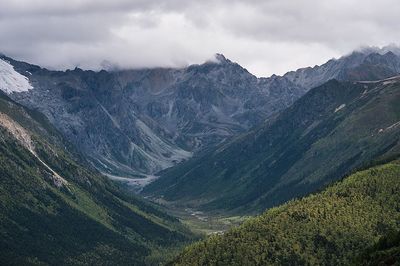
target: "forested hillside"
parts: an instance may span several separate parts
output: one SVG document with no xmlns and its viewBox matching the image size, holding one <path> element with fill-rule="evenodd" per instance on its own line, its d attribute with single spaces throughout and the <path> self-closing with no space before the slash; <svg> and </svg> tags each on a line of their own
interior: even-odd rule
<svg viewBox="0 0 400 266">
<path fill-rule="evenodd" d="M 249 219 L 242 225 L 227 232 L 223 235 L 216 235 L 186 248 L 171 264 L 176 265 L 348 265 L 356 261 L 356 257 L 368 247 L 375 243 L 383 236 L 393 231 L 400 229 L 400 165 L 398 161 L 389 163 L 358 172 L 332 185 L 323 191 L 303 198 L 291 201 L 283 205 L 269 210 L 259 217 Z"/>
</svg>

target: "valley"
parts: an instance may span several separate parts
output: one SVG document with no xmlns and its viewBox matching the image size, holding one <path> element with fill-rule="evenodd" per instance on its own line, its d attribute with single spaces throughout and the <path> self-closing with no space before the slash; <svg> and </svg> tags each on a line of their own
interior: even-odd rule
<svg viewBox="0 0 400 266">
<path fill-rule="evenodd" d="M 51 70 L 13 59 L 4 55 L 0 56 L 0 200 L 0 264 L 65 265 L 303 265 L 347 265 L 357 260 L 366 263 L 396 258 L 398 251 L 397 233 L 400 229 L 399 203 L 400 107 L 400 51 L 384 47 L 359 50 L 320 65 L 263 78 L 254 76 L 243 67 L 220 54 L 205 63 L 176 68 L 121 69 L 96 71 L 77 69 L 63 71 Z"/>
<path fill-rule="evenodd" d="M 175 202 L 166 201 L 162 199 L 158 198 L 153 198 L 145 197 L 145 199 L 149 200 L 163 207 L 165 211 L 173 216 L 178 218 L 181 222 L 197 234 L 205 236 L 216 234 L 222 234 L 229 229 L 242 223 L 251 216 L 234 215 L 224 212 L 210 212 L 200 211 L 200 210 L 179 205 Z"/>
</svg>

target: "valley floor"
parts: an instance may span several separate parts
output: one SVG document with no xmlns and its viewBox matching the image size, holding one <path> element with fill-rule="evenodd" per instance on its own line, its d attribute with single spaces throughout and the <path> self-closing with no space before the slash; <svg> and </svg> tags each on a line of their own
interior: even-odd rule
<svg viewBox="0 0 400 266">
<path fill-rule="evenodd" d="M 242 223 L 251 216 L 244 216 L 218 212 L 207 212 L 201 211 L 191 206 L 186 206 L 181 203 L 170 201 L 166 201 L 165 199 L 145 196 L 144 198 L 162 207 L 163 210 L 169 214 L 177 218 L 192 231 L 197 234 L 203 235 L 222 234 L 229 229 Z M 142 178 L 136 178 L 122 177 L 106 174 L 110 179 L 119 183 L 121 187 L 129 193 L 139 193 L 144 187 L 158 178 L 158 176 L 152 175 L 148 175 Z"/>
<path fill-rule="evenodd" d="M 164 207 L 166 212 L 173 216 L 177 217 L 180 221 L 188 227 L 195 233 L 205 235 L 222 234 L 229 229 L 242 223 L 251 216 L 237 216 L 231 215 L 224 213 L 219 213 L 205 212 L 192 208 L 176 204 L 176 203 L 163 200 L 159 198 L 157 199 L 152 198 L 151 201 Z"/>
</svg>

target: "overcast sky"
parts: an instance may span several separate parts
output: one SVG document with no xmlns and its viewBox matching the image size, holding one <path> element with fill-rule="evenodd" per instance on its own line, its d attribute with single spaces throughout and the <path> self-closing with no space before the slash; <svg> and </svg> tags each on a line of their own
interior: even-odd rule
<svg viewBox="0 0 400 266">
<path fill-rule="evenodd" d="M 0 0 L 0 52 L 12 57 L 55 69 L 73 68 L 77 66 L 86 69 L 98 69 L 113 63 L 124 68 L 133 68 L 163 66 L 182 66 L 194 63 L 201 63 L 213 57 L 214 53 L 222 53 L 228 58 L 239 63 L 257 76 L 268 76 L 274 73 L 279 74 L 305 66 L 320 64 L 333 57 L 337 57 L 365 45 L 379 46 L 400 42 L 400 0 L 394 0 L 237 0 L 88 0 Z"/>
</svg>

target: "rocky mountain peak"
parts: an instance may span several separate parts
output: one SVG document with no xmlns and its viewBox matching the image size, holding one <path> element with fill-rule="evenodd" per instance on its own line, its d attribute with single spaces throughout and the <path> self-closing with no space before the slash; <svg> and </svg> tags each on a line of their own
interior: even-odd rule
<svg viewBox="0 0 400 266">
<path fill-rule="evenodd" d="M 400 52 L 400 48 L 393 46 L 382 47 L 384 48 L 370 47 L 366 47 L 356 50 L 349 54 L 343 56 L 338 59 L 334 59 L 330 60 L 324 64 L 310 68 L 302 68 L 295 71 L 288 72 L 284 76 L 297 85 L 306 89 L 310 89 L 318 86 L 331 79 L 346 80 L 356 81 L 359 80 L 377 80 L 387 78 L 396 75 L 400 72 L 400 57 L 396 52 Z"/>
<path fill-rule="evenodd" d="M 216 53 L 215 55 L 215 59 L 220 63 L 231 63 L 231 61 L 224 56 L 224 55 L 220 53 Z"/>
</svg>

